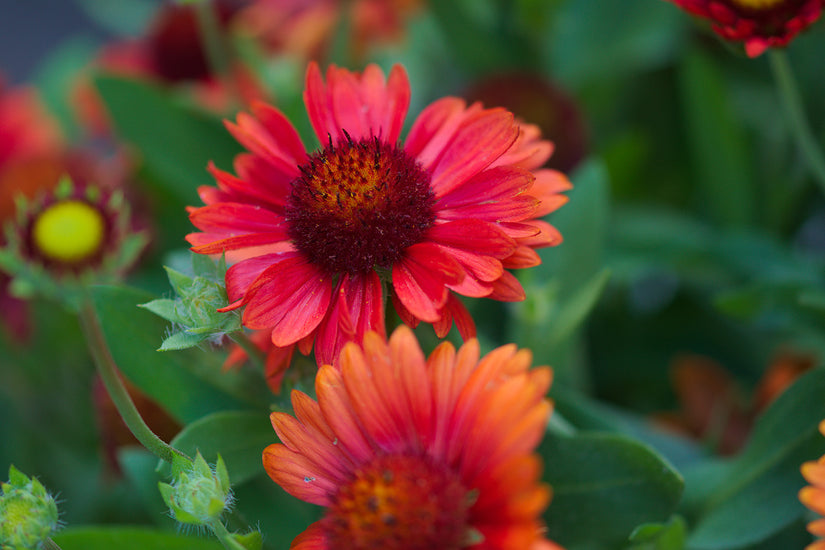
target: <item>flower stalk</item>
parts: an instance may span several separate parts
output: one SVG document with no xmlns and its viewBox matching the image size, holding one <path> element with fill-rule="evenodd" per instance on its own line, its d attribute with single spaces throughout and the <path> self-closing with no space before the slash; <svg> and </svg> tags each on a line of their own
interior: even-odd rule
<svg viewBox="0 0 825 550">
<path fill-rule="evenodd" d="M 182 459 L 191 463 L 189 458 L 163 441 L 150 429 L 141 416 L 118 374 L 117 367 L 106 342 L 97 316 L 88 298 L 80 308 L 80 319 L 86 340 L 98 371 L 105 386 L 121 417 L 130 431 L 143 446 L 159 458 L 171 464 Z"/>
<path fill-rule="evenodd" d="M 815 179 L 821 189 L 825 194 L 825 159 L 822 148 L 814 136 L 805 115 L 800 94 L 790 64 L 784 51 L 772 49 L 768 53 L 770 64 L 784 108 L 789 118 L 793 135 Z"/>
</svg>

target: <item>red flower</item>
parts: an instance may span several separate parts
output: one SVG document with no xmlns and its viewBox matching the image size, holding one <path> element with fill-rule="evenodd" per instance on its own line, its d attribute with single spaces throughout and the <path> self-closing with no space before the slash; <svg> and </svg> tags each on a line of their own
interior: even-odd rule
<svg viewBox="0 0 825 550">
<path fill-rule="evenodd" d="M 244 306 L 243 324 L 250 329 L 271 329 L 272 343 L 281 348 L 297 343 L 305 353 L 314 345 L 319 365 L 333 360 L 346 340 L 360 340 L 369 329 L 384 334 L 385 298 L 388 291 L 397 312 L 407 324 L 433 323 L 438 336 L 445 336 L 454 321 L 464 338 L 474 335 L 474 323 L 455 294 L 509 301 L 525 299 L 522 287 L 508 269 L 531 267 L 541 262 L 534 248 L 557 245 L 562 239 L 552 225 L 536 219 L 556 209 L 567 200 L 559 193 L 571 187 L 565 175 L 550 169 L 537 170 L 549 156 L 553 145 L 540 139 L 538 128 L 517 123 L 511 113 L 448 97 L 429 105 L 414 123 L 403 145 L 398 140 L 411 96 L 405 69 L 396 65 L 386 82 L 381 70 L 372 64 L 361 75 L 330 66 L 326 84 L 316 63 L 307 70 L 305 102 L 314 129 L 325 148 L 308 154 L 293 127 L 279 110 L 258 102 L 251 115 L 242 112 L 228 130 L 252 153 L 239 155 L 235 162 L 237 177 L 210 166 L 219 188 L 202 187 L 199 194 L 207 206 L 189 209 L 191 222 L 203 232 L 187 236 L 196 253 L 226 255 L 235 262 L 225 277 L 231 310 Z"/>
<path fill-rule="evenodd" d="M 291 394 L 296 418 L 278 411 L 270 416 L 281 443 L 268 446 L 263 453 L 264 468 L 273 480 L 297 498 L 326 507 L 326 516 L 293 540 L 292 549 L 324 550 L 337 548 L 403 550 L 434 548 L 449 550 L 469 546 L 480 549 L 550 549 L 559 547 L 542 537 L 539 516 L 550 500 L 550 488 L 538 483 L 541 461 L 531 453 L 542 437 L 552 405 L 544 397 L 553 377 L 549 367 L 530 368 L 531 354 L 512 345 L 498 348 L 479 361 L 479 343 L 473 338 L 458 350 L 445 342 L 426 360 L 410 329 L 401 326 L 387 343 L 374 331 L 367 334 L 362 348 L 351 342 L 343 348 L 338 368 L 325 364 L 316 377 L 317 402 L 297 390 Z"/>
<path fill-rule="evenodd" d="M 770 47 L 785 47 L 794 36 L 812 24 L 819 18 L 823 7 L 823 0 L 668 0 L 689 12 L 709 20 L 714 31 L 727 40 L 744 42 L 745 50 L 749 57 L 757 57 Z"/>
</svg>

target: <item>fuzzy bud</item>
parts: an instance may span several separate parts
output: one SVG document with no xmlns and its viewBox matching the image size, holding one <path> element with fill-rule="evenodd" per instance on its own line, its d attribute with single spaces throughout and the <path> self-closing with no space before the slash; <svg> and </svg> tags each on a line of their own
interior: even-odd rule
<svg viewBox="0 0 825 550">
<path fill-rule="evenodd" d="M 200 525 L 206 525 L 212 521 L 217 520 L 232 503 L 231 489 L 226 466 L 219 455 L 214 470 L 208 465 L 200 453 L 198 453 L 190 469 L 180 472 L 172 484 L 159 483 L 159 489 L 164 500 L 172 512 L 174 518 L 181 523 Z"/>
<path fill-rule="evenodd" d="M 9 472 L 9 482 L 0 484 L 1 491 L 0 496 L 0 548 L 12 550 L 40 548 L 42 544 L 58 527 L 58 512 L 56 502 L 37 479 L 28 477 L 11 465 Z"/>
</svg>

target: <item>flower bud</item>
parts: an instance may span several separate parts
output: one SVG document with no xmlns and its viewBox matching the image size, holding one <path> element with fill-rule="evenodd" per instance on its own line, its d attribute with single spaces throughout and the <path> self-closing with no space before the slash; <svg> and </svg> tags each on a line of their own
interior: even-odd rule
<svg viewBox="0 0 825 550">
<path fill-rule="evenodd" d="M 1 491 L 0 496 L 0 548 L 13 550 L 39 548 L 42 544 L 58 527 L 58 512 L 56 502 L 37 479 L 28 477 L 11 465 L 9 472 L 9 482 L 0 484 Z"/>
<path fill-rule="evenodd" d="M 164 500 L 172 512 L 174 518 L 179 522 L 198 525 L 205 525 L 221 516 L 223 512 L 231 506 L 232 502 L 231 488 L 226 467 L 220 455 L 213 471 L 199 452 L 190 470 L 179 472 L 173 484 L 159 483 L 159 489 Z"/>
</svg>

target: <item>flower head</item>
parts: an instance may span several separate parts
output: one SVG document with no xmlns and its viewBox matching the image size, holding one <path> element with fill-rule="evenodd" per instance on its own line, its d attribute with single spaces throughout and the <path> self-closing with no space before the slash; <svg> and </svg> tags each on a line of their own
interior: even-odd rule
<svg viewBox="0 0 825 550">
<path fill-rule="evenodd" d="M 362 347 L 350 342 L 343 349 L 338 367 L 324 365 L 316 377 L 317 402 L 297 390 L 291 394 L 296 417 L 276 411 L 270 417 L 282 444 L 269 445 L 263 452 L 264 467 L 272 479 L 297 498 L 326 507 L 326 515 L 293 541 L 293 548 L 321 550 L 334 548 L 404 550 L 433 548 L 456 549 L 468 546 L 491 549 L 555 548 L 541 536 L 539 516 L 550 500 L 550 488 L 539 483 L 540 461 L 531 453 L 541 438 L 552 406 L 544 396 L 552 380 L 548 367 L 529 369 L 531 354 L 512 345 L 496 349 L 479 361 L 479 343 L 473 338 L 458 350 L 444 342 L 426 360 L 409 328 L 401 326 L 387 342 L 375 332 L 367 333 Z"/>
<path fill-rule="evenodd" d="M 709 20 L 714 31 L 726 40 L 744 42 L 745 50 L 748 56 L 757 57 L 770 47 L 784 47 L 800 32 L 816 21 L 820 16 L 823 6 L 823 0 L 668 0 L 689 12 Z"/>
<path fill-rule="evenodd" d="M 235 158 L 236 176 L 210 166 L 219 186 L 199 189 L 206 206 L 189 210 L 191 222 L 202 231 L 187 236 L 196 253 L 225 255 L 235 263 L 225 275 L 231 310 L 244 307 L 243 325 L 254 330 L 270 329 L 273 344 L 283 348 L 297 343 L 304 353 L 314 345 L 318 364 L 334 361 L 345 341 L 360 340 L 369 329 L 383 334 L 386 295 L 406 324 L 432 323 L 439 337 L 446 335 L 454 321 L 464 338 L 474 335 L 473 321 L 455 294 L 509 301 L 524 299 L 523 289 L 508 269 L 531 267 L 541 262 L 534 249 L 558 244 L 562 238 L 552 226 L 538 219 L 562 205 L 570 182 L 560 172 L 539 168 L 550 156 L 553 145 L 540 139 L 537 127 L 518 123 L 509 112 L 449 98 L 434 102 L 416 119 L 404 143 L 399 140 L 411 93 L 405 70 L 396 65 L 387 79 L 378 67 L 370 64 L 361 75 L 330 66 L 325 83 L 316 63 L 307 70 L 305 104 L 322 148 L 309 154 L 283 113 L 261 102 L 226 126 L 250 152 Z"/>
<path fill-rule="evenodd" d="M 9 482 L 0 484 L 0 548 L 12 550 L 40 548 L 42 544 L 59 526 L 57 505 L 54 499 L 36 478 L 29 478 L 11 465 L 9 472 Z"/>
<path fill-rule="evenodd" d="M 121 193 L 90 185 L 75 185 L 67 175 L 53 190 L 30 201 L 21 198 L 16 221 L 6 227 L 7 245 L 0 252 L 0 266 L 14 277 L 13 287 L 18 294 L 25 296 L 35 293 L 64 299 L 70 305 L 76 305 L 79 287 L 91 282 L 103 282 L 117 277 L 133 264 L 146 242 L 144 234 L 133 232 L 128 208 Z"/>
<path fill-rule="evenodd" d="M 802 488 L 799 493 L 799 500 L 807 507 L 821 516 L 825 515 L 825 455 L 817 461 L 806 462 L 801 468 L 802 475 L 811 485 Z M 812 534 L 819 537 L 825 537 L 825 517 L 824 517 L 808 523 L 808 531 Z M 805 550 L 825 550 L 825 538 L 807 546 Z M 819 425 L 819 430 L 825 437 L 825 419 Z"/>
</svg>

